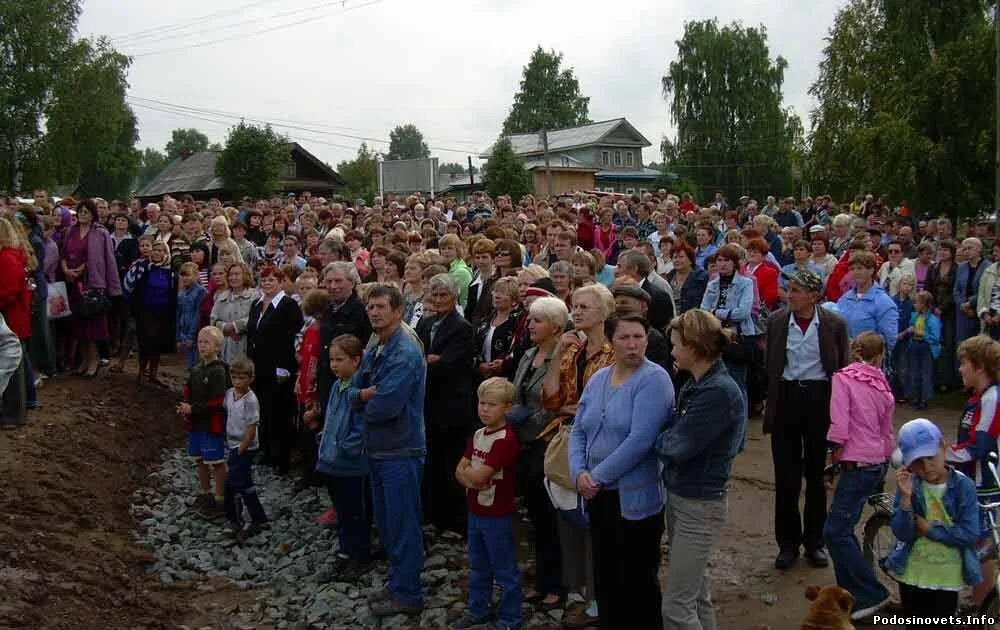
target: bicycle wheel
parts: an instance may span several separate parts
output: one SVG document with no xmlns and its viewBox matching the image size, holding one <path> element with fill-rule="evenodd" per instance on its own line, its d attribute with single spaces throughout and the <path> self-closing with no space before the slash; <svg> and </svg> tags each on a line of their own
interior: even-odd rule
<svg viewBox="0 0 1000 630">
<path fill-rule="evenodd" d="M 881 561 L 888 556 L 895 543 L 895 539 L 889 526 L 890 516 L 880 512 L 875 512 L 866 521 L 863 528 L 863 554 L 866 561 L 874 567 L 881 566 Z"/>
</svg>

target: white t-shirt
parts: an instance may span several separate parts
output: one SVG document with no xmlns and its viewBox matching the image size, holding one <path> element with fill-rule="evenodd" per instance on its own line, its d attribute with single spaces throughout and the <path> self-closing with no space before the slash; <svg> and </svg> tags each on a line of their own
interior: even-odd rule
<svg viewBox="0 0 1000 630">
<path fill-rule="evenodd" d="M 259 424 L 260 416 L 260 406 L 255 393 L 251 390 L 237 400 L 235 396 L 235 389 L 231 388 L 225 393 L 224 404 L 227 414 L 227 422 L 226 431 L 228 449 L 238 448 L 245 436 L 247 427 Z M 259 446 L 259 438 L 256 434 L 248 450 L 257 450 Z"/>
</svg>

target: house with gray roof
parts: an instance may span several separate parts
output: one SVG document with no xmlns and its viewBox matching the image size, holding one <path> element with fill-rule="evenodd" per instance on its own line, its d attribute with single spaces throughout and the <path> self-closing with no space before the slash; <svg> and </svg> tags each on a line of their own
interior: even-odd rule
<svg viewBox="0 0 1000 630">
<path fill-rule="evenodd" d="M 215 175 L 215 165 L 219 151 L 203 151 L 176 158 L 169 164 L 152 180 L 136 192 L 135 196 L 145 201 L 155 201 L 166 195 L 177 196 L 190 193 L 195 199 L 207 199 L 213 197 L 224 199 L 233 199 L 232 193 L 226 190 L 223 181 Z M 279 183 L 279 193 L 300 193 L 308 190 L 316 196 L 332 196 L 343 189 L 344 181 L 335 171 L 297 143 L 288 143 L 289 158 L 284 175 Z"/>
<path fill-rule="evenodd" d="M 637 194 L 651 190 L 654 181 L 661 175 L 660 171 L 643 166 L 642 150 L 652 143 L 623 117 L 569 128 L 548 131 L 549 161 L 556 194 L 580 190 L 597 189 L 606 192 Z M 540 133 L 507 135 L 515 152 L 525 161 L 525 166 L 533 174 L 536 192 L 542 193 L 546 191 L 543 142 Z M 490 149 L 479 157 L 489 158 Z"/>
</svg>

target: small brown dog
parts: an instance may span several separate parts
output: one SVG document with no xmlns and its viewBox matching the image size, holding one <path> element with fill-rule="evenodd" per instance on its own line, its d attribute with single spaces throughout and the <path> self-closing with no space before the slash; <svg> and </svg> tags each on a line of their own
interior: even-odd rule
<svg viewBox="0 0 1000 630">
<path fill-rule="evenodd" d="M 854 630 L 855 626 L 851 623 L 850 614 L 855 600 L 849 591 L 835 585 L 821 587 L 813 585 L 806 588 L 805 594 L 807 599 L 812 601 L 808 614 L 801 624 L 801 630 Z"/>
</svg>

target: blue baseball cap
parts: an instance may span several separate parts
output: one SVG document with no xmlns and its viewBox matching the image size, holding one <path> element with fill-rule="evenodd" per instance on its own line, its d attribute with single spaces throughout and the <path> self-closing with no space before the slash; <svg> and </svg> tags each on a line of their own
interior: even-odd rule
<svg viewBox="0 0 1000 630">
<path fill-rule="evenodd" d="M 936 455 L 941 447 L 942 435 L 938 427 L 928 419 L 918 418 L 905 423 L 900 429 L 898 435 L 898 444 L 903 466 L 909 466 L 916 460 L 923 457 L 932 457 Z"/>
</svg>

